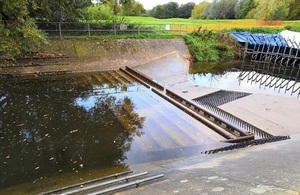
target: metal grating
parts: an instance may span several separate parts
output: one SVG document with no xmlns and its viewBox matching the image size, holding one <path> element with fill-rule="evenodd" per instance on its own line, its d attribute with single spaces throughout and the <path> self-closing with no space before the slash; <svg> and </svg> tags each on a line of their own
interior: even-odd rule
<svg viewBox="0 0 300 195">
<path fill-rule="evenodd" d="M 227 112 L 219 108 L 218 107 L 218 106 L 247 96 L 252 94 L 247 93 L 230 91 L 221 90 L 195 99 L 192 100 L 221 117 L 229 121 L 235 125 L 243 129 L 248 132 L 251 132 L 255 134 L 255 137 L 265 139 L 263 138 L 268 138 L 272 137 L 272 135 L 258 128 Z"/>
<path fill-rule="evenodd" d="M 195 99 L 192 100 L 200 104 L 209 104 L 213 106 L 219 106 L 236 100 L 247 96 L 252 94 L 250 93 L 239 92 L 231 91 L 222 90 L 215 92 Z"/>
</svg>

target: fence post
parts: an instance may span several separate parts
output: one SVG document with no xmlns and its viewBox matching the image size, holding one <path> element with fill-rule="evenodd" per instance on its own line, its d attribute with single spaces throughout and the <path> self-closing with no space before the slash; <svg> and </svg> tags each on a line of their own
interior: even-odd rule
<svg viewBox="0 0 300 195">
<path fill-rule="evenodd" d="M 117 27 L 116 26 L 118 25 L 114 24 L 114 35 L 117 35 Z"/>
<path fill-rule="evenodd" d="M 188 25 L 184 25 L 186 26 L 186 29 L 185 34 L 188 34 Z"/>
<path fill-rule="evenodd" d="M 182 32 L 182 24 L 180 24 L 180 30 L 179 31 L 181 36 Z"/>
<path fill-rule="evenodd" d="M 86 23 L 88 24 L 88 32 L 89 38 L 91 36 L 90 25 L 90 23 Z"/>
<path fill-rule="evenodd" d="M 58 26 L 59 24 L 59 29 L 60 39 L 62 39 L 62 34 L 61 23 L 59 21 Z"/>
<path fill-rule="evenodd" d="M 140 34 L 140 23 L 138 26 L 138 34 Z"/>
</svg>

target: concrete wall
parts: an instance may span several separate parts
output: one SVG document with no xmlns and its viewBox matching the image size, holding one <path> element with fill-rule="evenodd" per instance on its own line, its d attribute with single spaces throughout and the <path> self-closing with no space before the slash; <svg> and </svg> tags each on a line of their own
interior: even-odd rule
<svg viewBox="0 0 300 195">
<path fill-rule="evenodd" d="M 188 60 L 191 57 L 187 47 L 183 39 L 125 39 L 117 40 L 113 39 L 101 40 L 65 39 L 50 39 L 49 44 L 42 46 L 42 51 L 46 53 L 55 53 L 63 55 L 63 58 L 45 59 L 40 59 L 34 60 L 34 63 L 40 65 L 12 68 L 0 69 L 1 73 L 5 72 L 8 74 L 13 73 L 17 74 L 36 73 L 63 71 L 74 72 L 97 71 L 117 69 L 127 66 L 133 67 L 153 62 L 169 55 L 173 55 L 175 53 Z"/>
<path fill-rule="evenodd" d="M 119 40 L 109 39 L 107 40 L 51 40 L 51 50 L 57 52 L 62 53 L 69 57 L 69 61 L 73 63 L 73 66 L 78 66 L 77 69 L 82 69 L 82 67 L 89 69 L 117 69 L 120 67 L 129 66 L 133 67 L 138 65 L 145 64 L 158 59 L 175 52 L 180 54 L 185 58 L 191 58 L 187 47 L 183 39 L 123 39 Z"/>
</svg>

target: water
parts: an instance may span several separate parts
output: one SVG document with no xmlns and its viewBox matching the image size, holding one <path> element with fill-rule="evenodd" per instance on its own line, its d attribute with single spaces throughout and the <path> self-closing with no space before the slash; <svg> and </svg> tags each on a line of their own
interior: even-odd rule
<svg viewBox="0 0 300 195">
<path fill-rule="evenodd" d="M 235 68 L 231 70 L 218 73 L 191 73 L 189 76 L 189 80 L 200 86 L 203 86 L 211 88 L 216 88 L 226 90 L 230 90 L 250 93 L 272 95 L 286 97 L 298 98 L 300 93 L 299 89 L 300 83 L 289 80 L 283 79 L 277 76 L 271 76 L 267 74 L 259 74 L 256 72 L 241 71 L 241 70 Z M 240 79 L 242 76 L 243 80 Z"/>
<path fill-rule="evenodd" d="M 45 191 L 107 175 L 128 170 L 131 164 L 199 155 L 203 151 L 224 146 L 224 143 L 220 143 L 221 137 L 208 129 L 200 123 L 173 106 L 127 76 L 116 71 L 98 73 L 37 78 L 11 79 L 1 80 L 0 89 L 0 155 L 1 159 L 0 174 L 0 194 L 32 194 Z"/>
</svg>

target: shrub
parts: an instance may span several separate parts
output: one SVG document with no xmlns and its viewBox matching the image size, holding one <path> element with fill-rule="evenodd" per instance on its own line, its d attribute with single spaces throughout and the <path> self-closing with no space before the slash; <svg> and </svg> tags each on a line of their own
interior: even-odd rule
<svg viewBox="0 0 300 195">
<path fill-rule="evenodd" d="M 28 52 L 32 51 L 38 47 L 41 43 L 45 42 L 45 40 L 44 36 L 37 28 L 33 21 L 29 19 L 28 19 L 21 22 L 15 21 L 11 21 L 7 23 L 1 22 L 0 23 L 0 34 L 2 35 L 0 41 L 0 60 L 11 60 L 15 58 L 19 54 Z"/>
<path fill-rule="evenodd" d="M 209 31 L 205 30 L 202 31 L 200 30 L 197 31 L 185 36 L 185 41 L 189 48 L 189 50 L 194 59 L 194 61 L 198 62 L 205 61 L 219 61 L 227 59 L 231 59 L 235 56 L 233 48 L 229 45 L 225 44 L 218 38 L 220 34 L 220 32 Z"/>
</svg>

